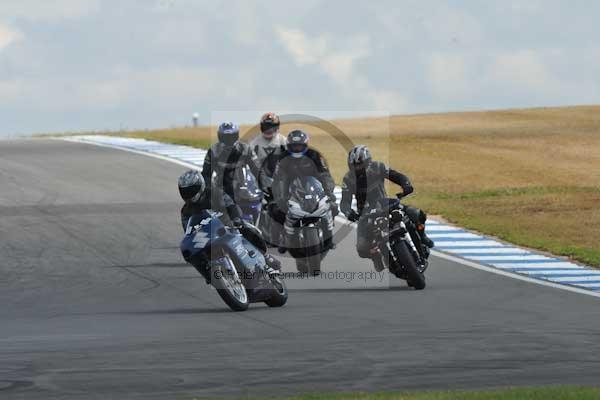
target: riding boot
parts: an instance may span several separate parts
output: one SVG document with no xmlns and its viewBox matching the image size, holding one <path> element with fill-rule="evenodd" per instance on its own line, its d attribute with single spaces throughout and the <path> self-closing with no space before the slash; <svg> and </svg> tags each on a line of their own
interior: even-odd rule
<svg viewBox="0 0 600 400">
<path fill-rule="evenodd" d="M 429 238 L 425 232 L 424 225 L 421 225 L 418 228 L 419 235 L 421 239 L 421 242 L 429 248 L 433 248 L 435 246 L 434 241 Z M 421 228 L 420 230 L 421 226 L 423 227 L 422 230 Z"/>
<path fill-rule="evenodd" d="M 372 257 L 371 259 L 373 263 L 374 268 L 376 272 L 380 272 L 384 270 L 385 268 L 385 266 L 382 258 L 381 255 L 377 255 L 379 256 Z"/>
<path fill-rule="evenodd" d="M 370 250 L 370 257 L 373 263 L 374 267 L 374 269 L 378 272 L 382 272 L 385 268 L 385 266 L 382 253 L 378 247 L 375 247 Z"/>
<path fill-rule="evenodd" d="M 271 255 L 272 254 L 267 253 L 264 255 L 265 261 L 267 266 L 275 270 L 280 270 L 281 268 L 281 262 Z"/>
</svg>

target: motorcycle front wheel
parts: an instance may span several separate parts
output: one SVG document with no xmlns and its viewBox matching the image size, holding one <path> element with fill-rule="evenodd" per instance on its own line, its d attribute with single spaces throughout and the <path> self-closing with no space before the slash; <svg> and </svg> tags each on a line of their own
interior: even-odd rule
<svg viewBox="0 0 600 400">
<path fill-rule="evenodd" d="M 314 275 L 320 273 L 322 257 L 321 255 L 322 249 L 322 244 L 318 229 L 312 228 L 304 228 L 303 233 L 303 247 L 305 252 L 304 265 L 308 274 Z"/>
<path fill-rule="evenodd" d="M 412 253 L 405 241 L 397 241 L 392 248 L 398 261 L 403 268 L 406 275 L 406 279 L 408 284 L 418 290 L 423 290 L 426 286 L 424 274 L 419 269 L 414 258 Z"/>
<path fill-rule="evenodd" d="M 241 280 L 229 255 L 226 255 L 215 262 L 211 270 L 212 276 L 211 283 L 216 288 L 219 295 L 226 304 L 234 311 L 244 311 L 248 309 L 249 305 L 249 298 L 246 289 Z M 228 264 L 229 268 L 224 267 L 224 263 Z"/>
</svg>

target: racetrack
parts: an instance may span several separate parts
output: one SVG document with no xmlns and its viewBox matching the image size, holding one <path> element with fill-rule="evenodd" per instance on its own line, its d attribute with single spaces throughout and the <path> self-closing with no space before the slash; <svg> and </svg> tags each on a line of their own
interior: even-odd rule
<svg viewBox="0 0 600 400">
<path fill-rule="evenodd" d="M 434 258 L 428 271 L 428 288 L 420 292 L 400 288 L 378 289 L 361 284 L 351 288 L 344 282 L 315 282 L 315 289 L 292 290 L 288 304 L 279 310 L 255 304 L 245 313 L 232 313 L 192 267 L 183 264 L 177 245 L 181 235 L 176 179 L 184 167 L 161 160 L 107 148 L 50 140 L 0 141 L 0 383 L 0 399 L 32 399 L 127 398 L 152 399 L 227 396 L 289 395 L 301 392 L 468 388 L 498 387 L 512 385 L 569 384 L 597 385 L 600 371 L 600 304 L 597 298 L 536 285 Z M 352 233 L 325 259 L 324 271 L 370 270 L 369 262 L 356 258 Z"/>
</svg>

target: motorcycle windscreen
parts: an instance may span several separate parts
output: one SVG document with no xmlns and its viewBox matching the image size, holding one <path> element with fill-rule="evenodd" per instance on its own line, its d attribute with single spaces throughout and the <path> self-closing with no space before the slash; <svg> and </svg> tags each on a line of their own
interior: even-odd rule
<svg viewBox="0 0 600 400">
<path fill-rule="evenodd" d="M 300 205 L 300 208 L 307 213 L 311 213 L 319 207 L 320 202 L 326 195 L 322 185 L 320 181 L 314 177 L 310 176 L 308 177 L 299 177 L 294 180 L 290 186 L 290 199 Z"/>
<path fill-rule="evenodd" d="M 234 189 L 237 202 L 260 202 L 263 196 L 262 191 L 259 186 L 258 181 L 252 172 L 246 167 L 236 169 L 234 179 Z"/>
</svg>

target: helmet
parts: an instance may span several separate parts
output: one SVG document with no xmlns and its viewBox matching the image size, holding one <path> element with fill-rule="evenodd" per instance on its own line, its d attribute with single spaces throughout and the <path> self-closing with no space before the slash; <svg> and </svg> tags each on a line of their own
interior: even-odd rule
<svg viewBox="0 0 600 400">
<path fill-rule="evenodd" d="M 274 133 L 278 131 L 280 125 L 280 121 L 279 116 L 271 112 L 269 112 L 264 114 L 261 118 L 260 123 L 260 129 L 262 134 L 265 139 L 269 140 L 273 137 Z"/>
<path fill-rule="evenodd" d="M 235 123 L 231 122 L 224 122 L 219 125 L 218 130 L 218 136 L 219 142 L 224 144 L 227 146 L 232 146 L 238 141 L 239 137 L 239 127 Z"/>
<path fill-rule="evenodd" d="M 205 190 L 205 182 L 203 176 L 196 170 L 189 170 L 182 174 L 179 178 L 178 182 L 179 192 L 183 200 L 197 201 Z"/>
<path fill-rule="evenodd" d="M 348 164 L 351 169 L 356 168 L 363 168 L 367 167 L 370 163 L 372 159 L 371 154 L 367 146 L 363 145 L 357 145 L 349 152 L 348 157 Z"/>
<path fill-rule="evenodd" d="M 301 130 L 293 130 L 288 134 L 287 141 L 287 149 L 289 153 L 294 157 L 298 158 L 303 156 L 307 151 L 309 138 L 307 133 Z"/>
</svg>

